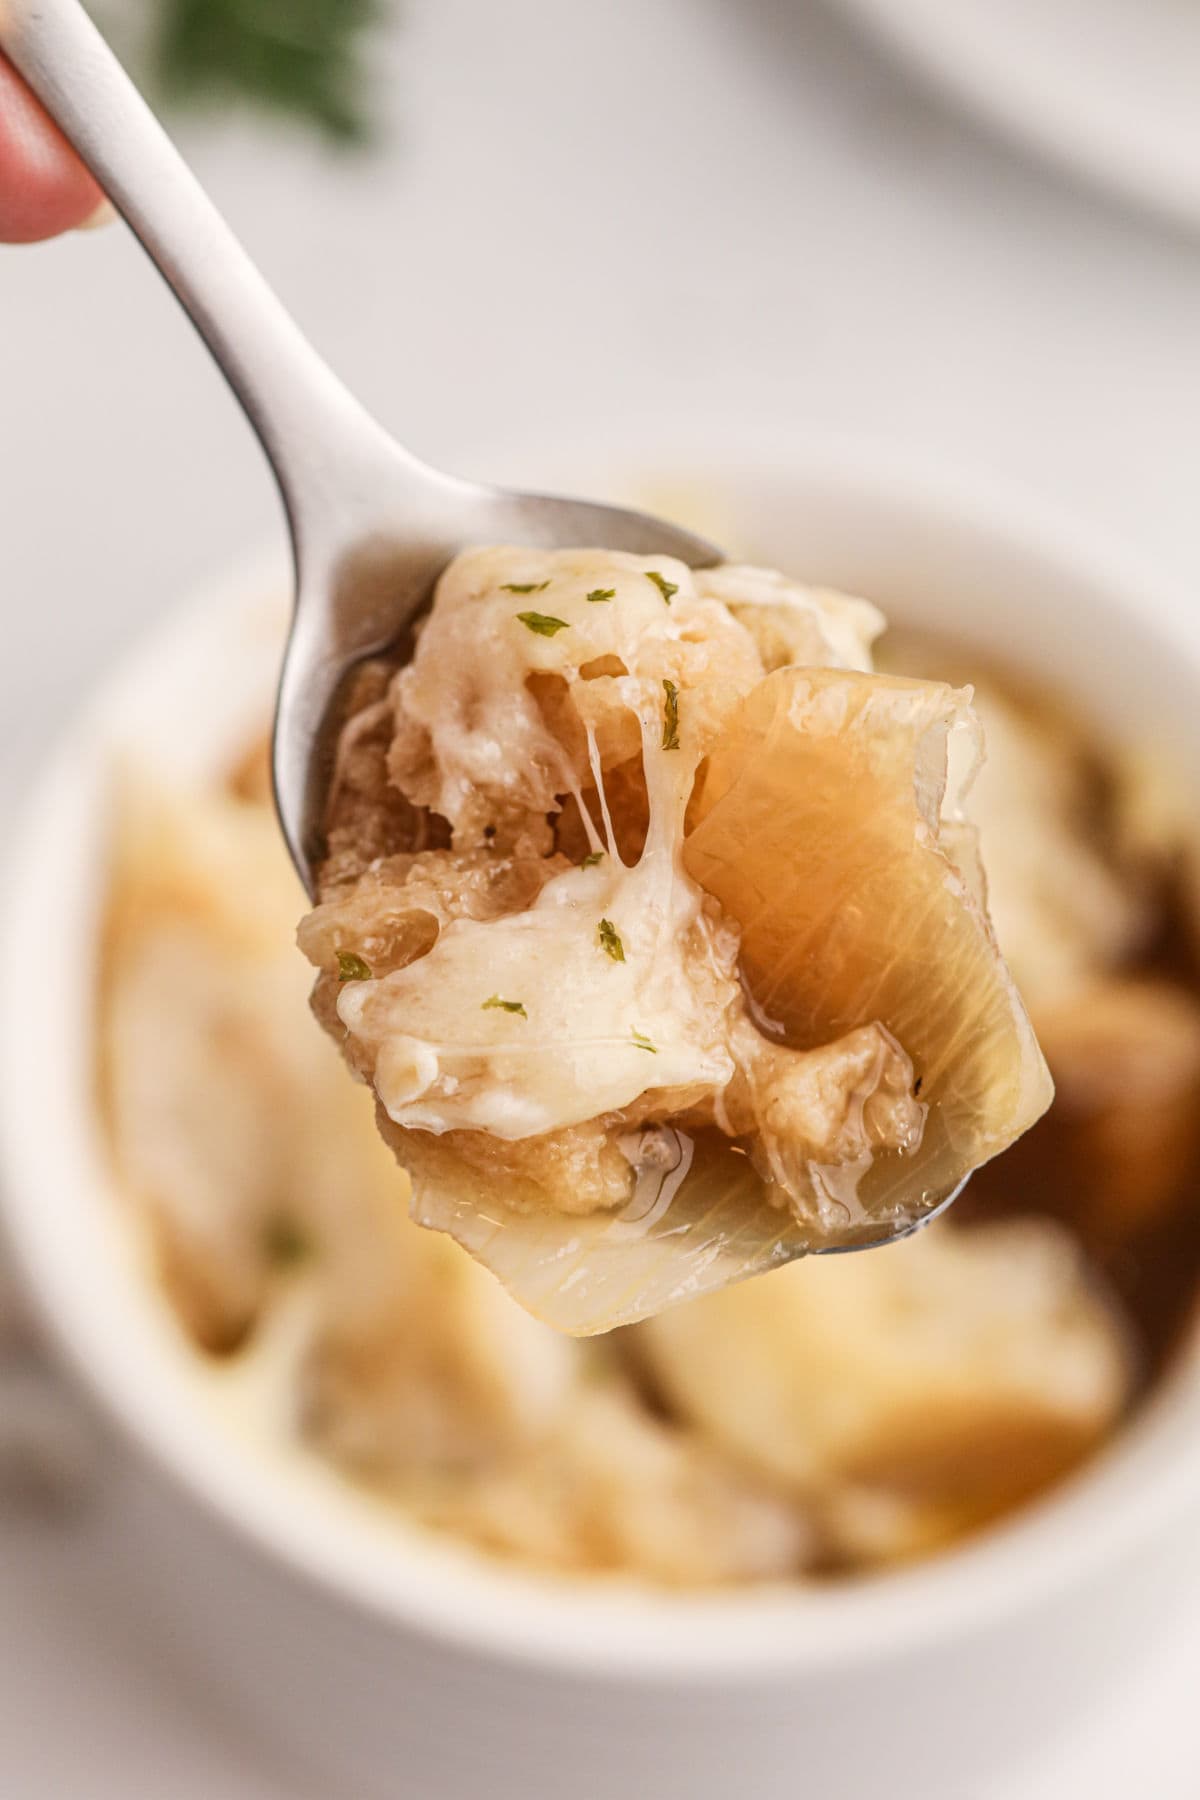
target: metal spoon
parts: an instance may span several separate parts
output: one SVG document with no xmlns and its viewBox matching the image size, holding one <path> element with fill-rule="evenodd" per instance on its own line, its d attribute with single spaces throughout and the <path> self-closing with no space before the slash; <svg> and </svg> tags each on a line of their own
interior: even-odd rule
<svg viewBox="0 0 1200 1800">
<path fill-rule="evenodd" d="M 133 230 L 199 331 L 259 438 L 280 488 L 294 552 L 295 607 L 278 690 L 273 760 L 277 812 L 292 859 L 310 897 L 314 898 L 328 760 L 325 728 L 344 677 L 361 659 L 395 642 L 424 608 L 439 574 L 458 551 L 474 543 L 519 543 L 543 547 L 593 546 L 676 557 L 697 568 L 723 560 L 718 548 L 698 536 L 645 514 L 590 502 L 529 495 L 465 482 L 430 468 L 401 447 L 360 405 L 312 348 L 232 234 L 77 0 L 0 0 L 0 48 L 25 78 Z M 859 1249 L 908 1236 L 956 1199 L 966 1181 L 919 1220 L 882 1222 L 878 1236 L 840 1248 Z"/>
<path fill-rule="evenodd" d="M 589 502 L 528 495 L 462 481 L 432 469 L 404 449 L 364 410 L 307 342 L 200 186 L 77 0 L 0 0 L 0 47 L 49 111 L 141 242 L 200 333 L 259 437 L 281 491 L 294 553 L 295 605 L 278 694 L 274 742 L 274 784 L 280 823 L 296 868 L 312 897 L 325 785 L 324 727 L 345 674 L 362 658 L 397 640 L 426 604 L 438 575 L 457 552 L 474 543 L 518 543 L 544 547 L 590 546 L 674 556 L 696 567 L 722 560 L 712 543 L 648 515 Z"/>
</svg>

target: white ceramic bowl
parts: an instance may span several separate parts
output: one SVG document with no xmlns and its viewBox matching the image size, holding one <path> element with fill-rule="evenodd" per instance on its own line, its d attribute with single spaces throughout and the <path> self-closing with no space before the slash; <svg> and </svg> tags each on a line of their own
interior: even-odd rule
<svg viewBox="0 0 1200 1800">
<path fill-rule="evenodd" d="M 213 589 L 166 623 L 111 676 L 46 767 L 11 855 L 3 927 L 0 1098 L 5 1209 L 12 1248 L 55 1341 L 143 1456 L 145 1572 L 175 1634 L 197 1640 L 258 1723 L 275 1726 L 329 1790 L 440 1800 L 573 1793 L 585 1800 L 626 1800 L 631 1793 L 722 1800 L 736 1790 L 763 1800 L 807 1790 L 826 1800 L 895 1791 L 956 1799 L 1119 1667 L 1170 1591 L 1173 1549 L 1200 1517 L 1200 1362 L 1186 1361 L 1110 1451 L 1059 1493 L 974 1544 L 921 1567 L 834 1589 L 674 1597 L 531 1578 L 405 1528 L 312 1464 L 266 1453 L 215 1409 L 204 1376 L 145 1276 L 140 1246 L 109 1178 L 92 1108 L 92 1007 L 110 768 L 121 750 L 185 772 L 215 768 L 262 720 L 275 667 L 283 573 L 259 567 Z M 694 495 L 733 550 L 873 597 L 898 620 L 945 630 L 1061 685 L 1109 733 L 1137 738 L 1151 731 L 1193 782 L 1200 776 L 1200 630 L 1186 597 L 1042 514 L 863 453 L 784 444 L 764 454 L 656 456 L 657 474 Z M 646 491 L 644 482 L 577 459 L 559 481 Z"/>
<path fill-rule="evenodd" d="M 968 0 L 839 0 L 840 5 L 874 32 L 888 47 L 986 124 L 1054 159 L 1065 168 L 1193 230 L 1200 222 L 1200 110 L 1196 103 L 1197 66 L 1200 61 L 1200 12 L 1186 0 Z"/>
</svg>

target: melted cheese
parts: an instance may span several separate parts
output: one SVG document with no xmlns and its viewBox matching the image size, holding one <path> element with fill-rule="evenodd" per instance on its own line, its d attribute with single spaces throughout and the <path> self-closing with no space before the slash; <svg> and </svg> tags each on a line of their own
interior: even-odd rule
<svg viewBox="0 0 1200 1800">
<path fill-rule="evenodd" d="M 698 595 L 691 571 L 675 561 L 585 552 L 553 557 L 489 550 L 454 565 L 401 686 L 405 712 L 428 730 L 437 776 L 437 807 L 468 837 L 483 817 L 514 804 L 531 769 L 576 797 L 600 862 L 554 876 L 529 909 L 497 920 L 453 920 L 424 958 L 377 981 L 348 984 L 337 1007 L 346 1030 L 375 1052 L 375 1091 L 395 1123 L 436 1133 L 468 1127 L 510 1140 L 538 1135 L 629 1106 L 650 1089 L 689 1087 L 720 1091 L 735 1073 L 721 1018 L 739 995 L 730 969 L 700 1001 L 692 961 L 719 962 L 701 891 L 681 867 L 684 812 L 718 706 L 694 667 L 714 643 L 723 643 L 752 679 L 758 662 L 749 639 L 721 606 Z M 649 827 L 642 854 L 632 867 L 622 862 L 605 804 L 600 740 L 613 744 L 628 719 L 635 723 L 649 799 Z M 585 731 L 577 756 L 548 728 L 530 683 L 538 675 L 566 682 Z M 589 774 L 600 800 L 597 817 L 586 810 L 582 788 Z M 677 688 L 677 719 L 668 699 L 668 681 Z"/>
</svg>

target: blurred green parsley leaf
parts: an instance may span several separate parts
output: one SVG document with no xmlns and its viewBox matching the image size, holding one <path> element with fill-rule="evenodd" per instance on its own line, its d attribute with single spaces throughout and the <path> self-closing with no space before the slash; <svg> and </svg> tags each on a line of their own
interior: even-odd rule
<svg viewBox="0 0 1200 1800">
<path fill-rule="evenodd" d="M 156 79 L 166 99 L 190 104 L 244 100 L 321 128 L 330 137 L 345 142 L 362 141 L 370 135 L 369 98 L 364 38 L 383 12 L 387 0 L 158 0 L 158 23 L 153 46 Z"/>
</svg>

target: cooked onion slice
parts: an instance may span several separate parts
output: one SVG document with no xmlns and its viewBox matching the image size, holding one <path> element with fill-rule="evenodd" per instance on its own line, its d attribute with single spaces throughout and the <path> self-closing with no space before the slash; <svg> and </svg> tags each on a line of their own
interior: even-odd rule
<svg viewBox="0 0 1200 1800">
<path fill-rule="evenodd" d="M 634 1197 L 621 1211 L 572 1215 L 540 1208 L 521 1213 L 504 1204 L 504 1183 L 448 1155 L 445 1146 L 409 1132 L 403 1150 L 413 1183 L 413 1216 L 418 1223 L 446 1231 L 491 1270 L 529 1311 L 566 1333 L 591 1335 L 653 1315 L 667 1307 L 792 1260 L 816 1247 L 813 1234 L 766 1198 L 767 1190 L 746 1153 L 716 1132 L 706 1131 L 697 1138 L 668 1125 L 631 1134 L 630 1152 L 641 1157 Z"/>
<path fill-rule="evenodd" d="M 741 967 L 760 1017 L 777 1022 L 788 1045 L 803 1049 L 831 1045 L 870 1024 L 883 1027 L 910 1054 L 928 1115 L 918 1148 L 868 1155 L 848 1195 L 811 1164 L 814 1207 L 799 1207 L 763 1176 L 761 1159 L 720 1131 L 658 1124 L 627 1133 L 621 1144 L 638 1174 L 633 1199 L 617 1213 L 566 1214 L 521 1202 L 492 1171 L 455 1157 L 447 1141 L 407 1133 L 403 1154 L 413 1176 L 415 1217 L 453 1235 L 535 1313 L 566 1332 L 590 1333 L 625 1324 L 813 1251 L 879 1242 L 903 1234 L 932 1213 L 974 1168 L 1006 1146 L 1046 1108 L 1052 1092 L 1046 1067 L 979 900 L 970 828 L 941 818 L 950 735 L 975 733 L 967 696 L 948 687 L 854 673 L 785 669 L 754 688 L 711 753 L 694 805 L 683 857 L 688 871 L 742 929 Z M 966 878 L 953 858 L 972 860 Z"/>
<path fill-rule="evenodd" d="M 941 818 L 950 736 L 975 731 L 966 693 L 938 684 L 844 671 L 783 669 L 768 677 L 744 699 L 712 753 L 693 807 L 694 825 L 683 849 L 686 868 L 740 926 L 742 973 L 757 1004 L 798 1047 L 824 1044 L 868 1020 L 877 1020 L 906 1048 L 930 1112 L 920 1147 L 912 1157 L 876 1157 L 859 1190 L 873 1221 L 917 1219 L 955 1189 L 972 1170 L 1007 1147 L 1047 1109 L 1053 1092 L 1048 1070 L 976 892 L 976 873 L 963 874 L 970 828 Z"/>
</svg>

